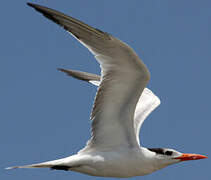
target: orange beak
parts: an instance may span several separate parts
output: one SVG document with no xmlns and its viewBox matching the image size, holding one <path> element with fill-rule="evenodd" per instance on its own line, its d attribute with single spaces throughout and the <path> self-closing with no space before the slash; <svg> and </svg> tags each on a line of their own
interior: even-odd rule
<svg viewBox="0 0 211 180">
<path fill-rule="evenodd" d="M 207 158 L 209 158 L 207 156 L 196 154 L 190 154 L 184 153 L 180 156 L 173 159 L 180 159 L 181 161 L 196 160 Z"/>
</svg>

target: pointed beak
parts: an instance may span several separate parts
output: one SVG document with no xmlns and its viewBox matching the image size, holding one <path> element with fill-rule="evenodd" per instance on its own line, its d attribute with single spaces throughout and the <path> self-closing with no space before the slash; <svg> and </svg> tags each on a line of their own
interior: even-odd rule
<svg viewBox="0 0 211 180">
<path fill-rule="evenodd" d="M 173 159 L 178 159 L 182 161 L 195 160 L 204 159 L 205 158 L 209 158 L 207 156 L 196 154 L 192 154 L 184 153 L 180 156 Z"/>
</svg>

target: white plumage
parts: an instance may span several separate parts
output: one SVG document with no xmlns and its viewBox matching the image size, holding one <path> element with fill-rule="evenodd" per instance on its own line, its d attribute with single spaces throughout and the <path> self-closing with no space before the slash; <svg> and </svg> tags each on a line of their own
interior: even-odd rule
<svg viewBox="0 0 211 180">
<path fill-rule="evenodd" d="M 48 167 L 52 169 L 75 171 L 95 176 L 116 177 L 126 177 L 139 176 L 151 173 L 156 170 L 160 169 L 172 164 L 185 160 L 202 159 L 206 156 L 191 154 L 184 154 L 171 149 L 153 148 L 148 149 L 140 146 L 139 135 L 140 127 L 145 119 L 160 103 L 159 98 L 153 94 L 151 90 L 147 89 L 146 86 L 150 78 L 150 74 L 147 68 L 141 60 L 129 46 L 116 38 L 106 33 L 85 24 L 80 21 L 56 11 L 36 4 L 28 3 L 28 5 L 34 8 L 45 16 L 63 27 L 81 43 L 90 50 L 100 64 L 101 70 L 101 77 L 88 73 L 70 70 L 59 69 L 76 78 L 87 81 L 95 85 L 99 86 L 91 115 L 92 125 L 92 130 L 91 137 L 85 148 L 80 151 L 75 155 L 65 158 L 32 165 L 10 167 L 7 169 L 18 168 L 37 168 Z"/>
</svg>

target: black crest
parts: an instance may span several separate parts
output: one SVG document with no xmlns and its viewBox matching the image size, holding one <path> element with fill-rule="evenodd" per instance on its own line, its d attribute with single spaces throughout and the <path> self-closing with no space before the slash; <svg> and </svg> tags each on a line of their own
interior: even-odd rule
<svg viewBox="0 0 211 180">
<path fill-rule="evenodd" d="M 160 154 L 165 155 L 165 152 L 163 148 L 148 148 L 148 150 L 149 150 L 156 153 L 156 154 Z"/>
<path fill-rule="evenodd" d="M 148 148 L 148 150 L 149 150 L 156 153 L 157 154 L 165 155 L 170 156 L 174 153 L 173 152 L 169 150 L 161 148 Z"/>
</svg>

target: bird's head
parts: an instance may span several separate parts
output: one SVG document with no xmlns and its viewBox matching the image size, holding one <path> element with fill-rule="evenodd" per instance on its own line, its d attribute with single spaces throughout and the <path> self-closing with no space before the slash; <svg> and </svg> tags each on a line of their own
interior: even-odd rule
<svg viewBox="0 0 211 180">
<path fill-rule="evenodd" d="M 159 169 L 167 166 L 173 164 L 184 161 L 193 160 L 197 160 L 207 158 L 207 156 L 197 154 L 183 153 L 177 151 L 173 149 L 163 148 L 149 148 L 147 149 L 155 154 L 152 154 L 153 158 L 155 161 L 155 166 L 158 166 Z"/>
</svg>

